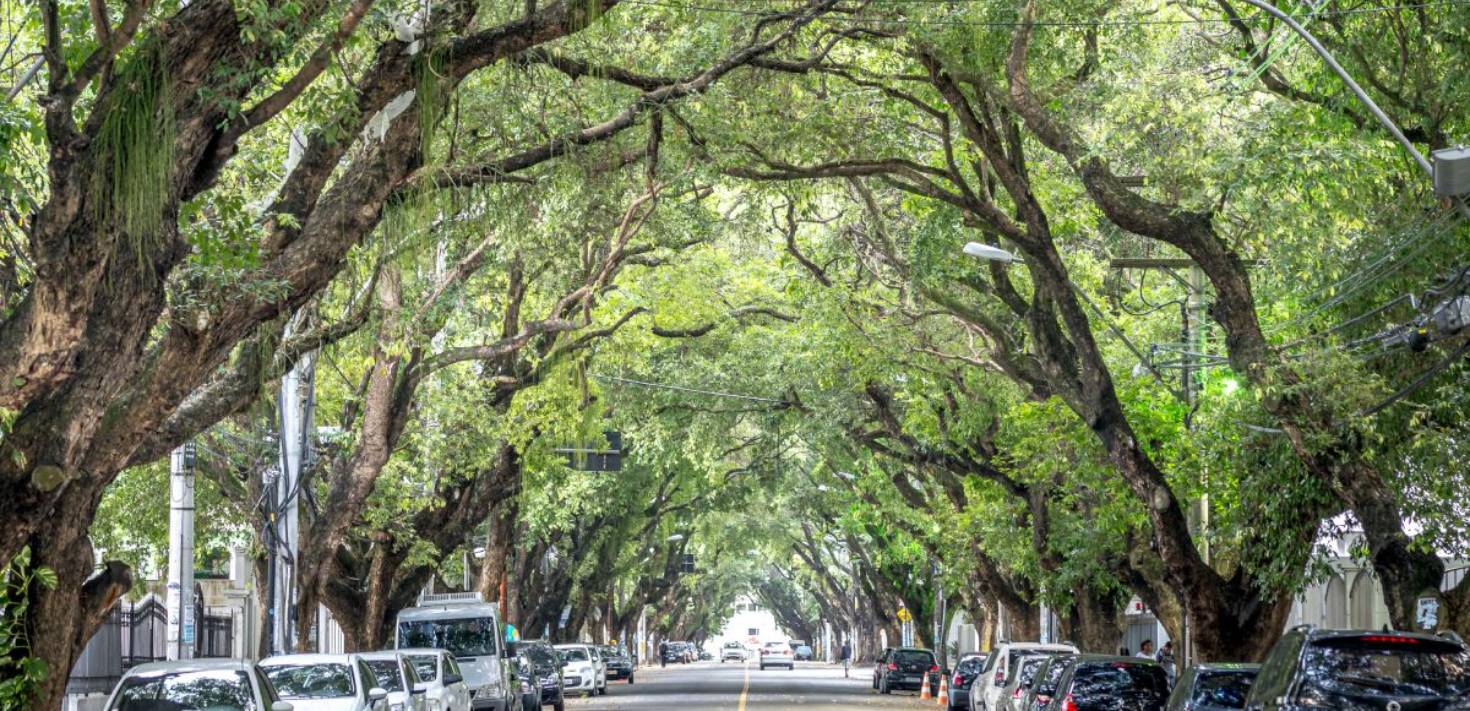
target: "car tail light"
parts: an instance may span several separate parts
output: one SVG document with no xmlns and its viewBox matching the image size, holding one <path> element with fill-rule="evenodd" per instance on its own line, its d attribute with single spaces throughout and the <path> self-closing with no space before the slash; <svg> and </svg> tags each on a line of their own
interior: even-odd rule
<svg viewBox="0 0 1470 711">
<path fill-rule="evenodd" d="M 887 666 L 887 670 L 894 671 L 898 670 L 898 665 L 894 662 L 890 662 Z"/>
<path fill-rule="evenodd" d="M 1006 680 L 1006 676 L 1004 667 L 998 667 L 994 676 L 994 683 L 998 686 L 1003 686 Z"/>
<path fill-rule="evenodd" d="M 1073 696 L 1069 693 L 1065 699 L 1062 706 L 1062 711 L 1078 711 L 1078 707 L 1074 700 Z"/>
<path fill-rule="evenodd" d="M 1019 687 L 1013 692 L 1013 699 L 1021 699 L 1023 695 L 1023 689 Z"/>
<path fill-rule="evenodd" d="M 962 686 L 964 682 L 962 674 L 956 671 L 950 684 L 953 686 Z"/>
<path fill-rule="evenodd" d="M 940 672 L 940 667 L 936 664 L 932 664 L 928 671 L 931 673 Z"/>
<path fill-rule="evenodd" d="M 1416 638 L 1392 635 L 1368 635 L 1361 638 L 1361 641 L 1373 644 L 1392 644 L 1415 645 L 1420 644 L 1420 640 Z"/>
</svg>

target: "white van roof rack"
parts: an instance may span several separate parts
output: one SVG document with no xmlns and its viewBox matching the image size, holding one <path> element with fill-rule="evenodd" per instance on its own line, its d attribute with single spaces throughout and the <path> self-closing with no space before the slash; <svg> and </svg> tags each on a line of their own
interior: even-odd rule
<svg viewBox="0 0 1470 711">
<path fill-rule="evenodd" d="M 485 602 L 479 592 L 456 592 L 452 593 L 420 594 L 419 605 L 430 605 L 437 604 L 441 605 L 458 604 L 481 604 Z"/>
</svg>

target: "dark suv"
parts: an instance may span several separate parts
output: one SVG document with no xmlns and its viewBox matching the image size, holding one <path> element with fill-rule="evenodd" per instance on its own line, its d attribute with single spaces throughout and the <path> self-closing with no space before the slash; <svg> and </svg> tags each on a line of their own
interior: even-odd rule
<svg viewBox="0 0 1470 711">
<path fill-rule="evenodd" d="M 1260 666 L 1252 664 L 1202 664 L 1190 666 L 1181 677 L 1169 699 L 1167 711 L 1225 711 L 1244 708 L 1245 702 Z"/>
<path fill-rule="evenodd" d="M 523 706 L 527 708 L 538 708 L 542 705 L 552 705 L 556 711 L 562 711 L 565 703 L 561 671 L 563 667 L 553 646 L 545 641 L 533 640 L 515 642 L 513 650 L 518 660 L 520 672 L 526 676 L 527 688 L 523 689 L 524 698 Z"/>
<path fill-rule="evenodd" d="M 1400 632 L 1319 630 L 1308 626 L 1291 629 L 1273 648 L 1264 661 L 1244 707 L 1259 711 L 1297 711 L 1329 708 L 1362 711 L 1442 711 L 1470 709 L 1470 653 L 1462 640 L 1451 632 L 1440 635 Z"/>
<path fill-rule="evenodd" d="M 1162 666 L 1154 661 L 1142 658 L 1101 655 L 1078 655 L 1073 657 L 1058 681 L 1056 691 L 1047 707 L 1048 711 L 1162 711 L 1169 694 L 1169 686 L 1167 676 Z"/>
<path fill-rule="evenodd" d="M 608 681 L 625 680 L 630 685 L 634 683 L 634 666 L 630 656 L 622 647 L 611 645 L 599 645 L 598 648 L 607 664 L 607 677 Z"/>
<path fill-rule="evenodd" d="M 873 688 L 886 695 L 896 689 L 920 690 L 925 676 L 929 677 L 931 689 L 938 689 L 940 670 L 935 655 L 931 650 L 918 648 L 893 648 L 885 650 L 883 654 L 877 661 L 874 674 Z"/>
</svg>

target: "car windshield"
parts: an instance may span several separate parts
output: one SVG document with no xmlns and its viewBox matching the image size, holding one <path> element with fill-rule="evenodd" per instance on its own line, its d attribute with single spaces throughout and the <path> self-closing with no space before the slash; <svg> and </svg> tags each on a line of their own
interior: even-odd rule
<svg viewBox="0 0 1470 711">
<path fill-rule="evenodd" d="M 410 661 L 413 665 L 421 680 L 426 681 L 435 681 L 438 675 L 437 668 L 437 661 L 436 657 L 427 655 L 414 655 L 408 657 Z"/>
<path fill-rule="evenodd" d="M 621 651 L 615 647 L 607 646 L 599 647 L 599 650 L 603 657 L 608 658 L 622 656 Z"/>
<path fill-rule="evenodd" d="M 350 697 L 355 695 L 356 688 L 350 668 L 346 664 L 330 663 L 298 665 L 263 665 L 262 669 L 280 697 L 284 699 L 316 699 Z"/>
<path fill-rule="evenodd" d="M 522 652 L 524 656 L 535 664 L 540 666 L 553 665 L 558 661 L 554 652 L 544 645 L 537 644 L 535 645 L 523 645 L 517 648 Z"/>
<path fill-rule="evenodd" d="M 368 665 L 374 673 L 381 688 L 389 692 L 402 691 L 404 687 L 397 661 L 391 659 L 367 660 Z"/>
<path fill-rule="evenodd" d="M 1080 699 L 1125 699 L 1132 703 L 1163 704 L 1168 694 L 1167 680 L 1162 668 L 1155 664 L 1145 664 L 1121 661 L 1079 665 L 1074 674 L 1070 692 Z"/>
<path fill-rule="evenodd" d="M 247 676 L 244 672 L 235 670 L 211 670 L 172 673 L 142 674 L 129 677 L 122 682 L 111 707 L 113 711 L 257 711 Z"/>
<path fill-rule="evenodd" d="M 1378 697 L 1431 696 L 1456 696 L 1470 692 L 1470 654 L 1461 646 L 1450 642 L 1388 635 L 1369 636 L 1321 640 L 1308 647 L 1304 662 L 1308 683 L 1329 692 Z"/>
<path fill-rule="evenodd" d="M 1203 707 L 1244 708 L 1256 672 L 1241 672 L 1201 672 L 1191 693 L 1191 698 L 1194 704 Z"/>
<path fill-rule="evenodd" d="M 972 675 L 978 672 L 984 664 L 985 657 L 969 657 L 961 660 L 956 667 L 956 672 L 965 675 Z"/>
<path fill-rule="evenodd" d="M 558 650 L 564 660 L 576 662 L 585 661 L 590 661 L 587 652 L 581 648 L 570 648 Z"/>
<path fill-rule="evenodd" d="M 933 654 L 927 651 L 913 650 L 899 650 L 894 655 L 894 661 L 899 664 L 917 664 L 932 665 L 934 661 Z"/>
<path fill-rule="evenodd" d="M 414 647 L 444 649 L 461 658 L 496 655 L 497 651 L 495 640 L 495 624 L 491 617 L 457 619 L 406 621 L 399 624 L 398 648 L 410 648 Z"/>
</svg>

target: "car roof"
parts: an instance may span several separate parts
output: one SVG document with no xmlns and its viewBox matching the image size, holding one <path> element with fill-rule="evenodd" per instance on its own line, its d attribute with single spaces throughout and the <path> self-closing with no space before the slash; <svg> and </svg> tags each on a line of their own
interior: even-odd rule
<svg viewBox="0 0 1470 711">
<path fill-rule="evenodd" d="M 452 603 L 439 605 L 428 605 L 406 609 L 399 613 L 398 620 L 403 621 L 460 619 L 470 619 L 492 617 L 498 617 L 498 605 L 491 603 Z"/>
<path fill-rule="evenodd" d="M 932 650 L 926 648 L 914 647 L 902 647 L 898 648 L 894 648 L 893 651 L 918 652 L 933 654 Z"/>
<path fill-rule="evenodd" d="M 449 655 L 449 651 L 437 648 L 418 647 L 420 648 L 399 648 L 391 651 L 395 652 L 399 654 L 420 656 L 427 655 Z"/>
<path fill-rule="evenodd" d="M 346 654 L 300 653 L 298 654 L 287 654 L 271 656 L 260 660 L 259 664 L 263 666 L 318 664 L 329 663 L 348 664 L 352 655 Z"/>
<path fill-rule="evenodd" d="M 1324 639 L 1349 639 L 1357 637 L 1397 637 L 1410 638 L 1422 641 L 1427 641 L 1465 645 L 1462 639 L 1447 635 L 1406 631 L 1381 630 L 1310 629 L 1306 630 L 1308 638 L 1314 641 Z"/>
<path fill-rule="evenodd" d="M 1245 663 L 1205 663 L 1192 666 L 1199 672 L 1255 672 L 1260 670 L 1261 664 Z"/>
<path fill-rule="evenodd" d="M 394 660 L 398 658 L 400 654 L 407 653 L 403 650 L 388 650 L 384 651 L 358 653 L 358 656 L 364 659 L 373 661 L 390 660 Z"/>
<path fill-rule="evenodd" d="M 1019 642 L 1005 644 L 1004 647 L 1007 651 L 1014 649 L 1019 650 L 1043 650 L 1062 651 L 1075 653 L 1077 649 L 1074 645 L 1059 643 Z"/>
<path fill-rule="evenodd" d="M 1078 664 L 1091 663 L 1125 662 L 1161 666 L 1158 662 L 1150 658 L 1127 656 L 1095 654 L 1080 654 L 1072 657 L 1072 661 Z"/>
<path fill-rule="evenodd" d="M 254 663 L 246 660 L 230 659 L 197 659 L 195 660 L 183 660 L 151 662 L 138 665 L 129 670 L 128 675 L 133 676 L 154 673 L 181 672 L 219 670 L 232 670 L 249 671 Z"/>
<path fill-rule="evenodd" d="M 586 648 L 592 646 L 592 645 L 584 643 L 563 643 L 554 645 L 554 647 L 558 649 L 579 648 Z"/>
</svg>

